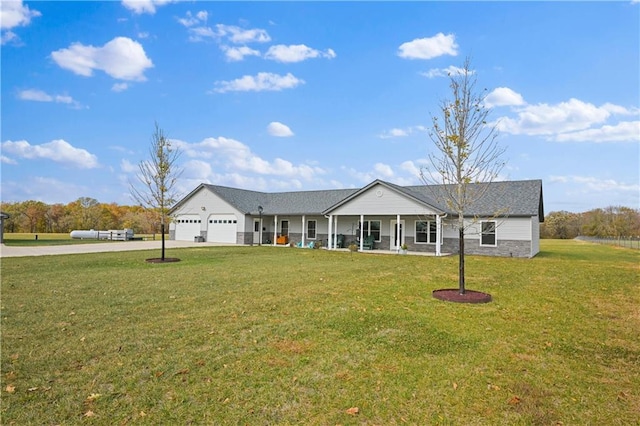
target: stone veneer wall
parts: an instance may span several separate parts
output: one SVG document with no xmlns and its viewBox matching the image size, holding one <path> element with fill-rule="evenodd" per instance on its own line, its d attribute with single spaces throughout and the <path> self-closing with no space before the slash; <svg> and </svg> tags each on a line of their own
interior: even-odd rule
<svg viewBox="0 0 640 426">
<path fill-rule="evenodd" d="M 498 240 L 498 244 L 494 247 L 484 246 L 480 246 L 480 239 L 465 239 L 465 254 L 507 257 L 531 258 L 531 242 L 520 240 Z M 459 250 L 458 239 L 445 239 L 442 248 L 442 252 L 458 254 Z"/>
</svg>

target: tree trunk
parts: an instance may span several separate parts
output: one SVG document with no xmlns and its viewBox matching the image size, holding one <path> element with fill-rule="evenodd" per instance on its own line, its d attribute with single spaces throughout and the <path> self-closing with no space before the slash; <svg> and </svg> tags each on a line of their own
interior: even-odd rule
<svg viewBox="0 0 640 426">
<path fill-rule="evenodd" d="M 459 294 L 465 294 L 465 261 L 464 256 L 465 252 L 464 243 L 464 226 L 459 224 Z M 461 218 L 460 222 L 463 222 L 464 218 Z"/>
<path fill-rule="evenodd" d="M 161 250 L 161 258 L 163 262 L 165 259 L 165 225 L 163 222 L 161 225 L 161 237 L 162 241 Z"/>
</svg>

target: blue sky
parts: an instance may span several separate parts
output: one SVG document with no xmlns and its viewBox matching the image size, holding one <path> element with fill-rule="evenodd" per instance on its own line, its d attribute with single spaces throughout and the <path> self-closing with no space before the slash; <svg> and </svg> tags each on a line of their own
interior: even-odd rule
<svg viewBox="0 0 640 426">
<path fill-rule="evenodd" d="M 185 194 L 203 182 L 263 191 L 282 191 L 361 187 L 378 178 L 399 184 L 420 184 L 419 171 L 433 147 L 427 132 L 441 100 L 449 96 L 447 75 L 470 57 L 479 86 L 488 90 L 487 105 L 498 128 L 500 145 L 506 148 L 502 179 L 543 179 L 545 212 L 565 210 L 578 212 L 617 204 L 640 208 L 640 3 L 634 2 L 199 2 L 195 1 L 27 2 L 2 0 L 1 93 L 1 197 L 3 201 L 41 200 L 47 203 L 68 203 L 81 197 L 132 205 L 128 182 L 134 180 L 138 162 L 147 158 L 155 121 L 182 151 L 180 190 Z"/>
</svg>

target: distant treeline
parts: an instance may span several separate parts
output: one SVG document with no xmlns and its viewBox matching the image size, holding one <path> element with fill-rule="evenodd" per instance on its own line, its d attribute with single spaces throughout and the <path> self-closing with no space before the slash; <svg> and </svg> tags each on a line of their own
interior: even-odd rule
<svg viewBox="0 0 640 426">
<path fill-rule="evenodd" d="M 92 198 L 83 197 L 68 204 L 48 204 L 34 200 L 10 203 L 1 202 L 0 210 L 10 216 L 4 223 L 4 232 L 29 233 L 67 233 L 73 230 L 106 230 L 131 228 L 136 233 L 147 234 L 158 233 L 160 229 L 160 216 L 158 212 L 149 210 L 139 206 L 122 206 L 115 203 L 100 203 Z"/>
<path fill-rule="evenodd" d="M 131 228 L 136 233 L 148 234 L 159 232 L 160 226 L 159 213 L 139 206 L 122 206 L 115 203 L 100 203 L 92 198 L 83 197 L 68 204 L 55 204 L 51 205 L 38 201 L 29 201 L 0 204 L 0 210 L 10 215 L 9 219 L 5 220 L 4 228 L 5 232 L 18 232 L 35 233 L 39 232 L 66 233 L 76 229 L 91 229 L 102 230 Z M 545 220 L 541 227 L 541 238 L 572 239 L 579 235 L 595 237 L 640 237 L 640 210 L 626 207 L 608 207 L 603 209 L 596 209 L 581 213 L 575 213 L 563 211 L 551 212 L 545 216 Z"/>
<path fill-rule="evenodd" d="M 601 238 L 640 237 L 640 210 L 626 207 L 608 207 L 603 209 L 599 208 L 582 213 L 575 213 L 564 211 L 551 212 L 545 216 L 545 220 L 540 229 L 542 238 L 572 239 L 580 235 Z"/>
</svg>

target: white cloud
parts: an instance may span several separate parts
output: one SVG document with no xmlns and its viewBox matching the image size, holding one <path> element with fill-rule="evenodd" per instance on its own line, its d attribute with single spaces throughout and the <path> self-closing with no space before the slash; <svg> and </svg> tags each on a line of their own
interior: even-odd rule
<svg viewBox="0 0 640 426">
<path fill-rule="evenodd" d="M 17 35 L 13 32 L 9 30 L 5 31 L 3 31 L 1 36 L 0 39 L 0 44 L 4 45 L 10 42 L 18 42 L 19 39 Z"/>
<path fill-rule="evenodd" d="M 413 161 L 409 160 L 402 163 L 401 162 L 400 168 L 411 175 L 416 177 L 420 176 L 421 172 L 420 167 L 417 166 Z"/>
<path fill-rule="evenodd" d="M 46 159 L 57 162 L 84 169 L 89 169 L 98 167 L 97 157 L 84 149 L 74 147 L 66 141 L 61 139 L 38 145 L 32 145 L 23 140 L 19 141 L 6 141 L 2 143 L 2 150 L 4 154 L 12 155 L 19 158 L 28 159 Z"/>
<path fill-rule="evenodd" d="M 126 159 L 122 159 L 120 165 L 121 170 L 126 173 L 137 173 L 139 170 L 139 166 Z"/>
<path fill-rule="evenodd" d="M 306 82 L 297 78 L 290 73 L 283 76 L 278 74 L 262 72 L 254 76 L 246 75 L 238 79 L 230 81 L 219 81 L 214 84 L 219 87 L 214 89 L 214 92 L 223 93 L 234 91 L 277 91 L 294 88 Z"/>
<path fill-rule="evenodd" d="M 321 57 L 331 59 L 336 57 L 335 53 L 332 49 L 328 49 L 324 52 L 309 47 L 303 44 L 297 45 L 277 45 L 271 46 L 265 54 L 265 58 L 276 61 L 286 63 L 291 63 L 300 62 L 308 59 Z"/>
<path fill-rule="evenodd" d="M 155 14 L 157 7 L 172 2 L 172 0 L 122 0 L 122 5 L 136 14 L 141 14 L 145 13 L 150 14 Z"/>
<path fill-rule="evenodd" d="M 267 130 L 270 135 L 280 137 L 289 137 L 294 135 L 290 128 L 284 124 L 279 122 L 272 122 L 267 126 Z"/>
<path fill-rule="evenodd" d="M 513 134 L 540 135 L 551 136 L 562 133 L 584 130 L 603 123 L 611 116 L 611 104 L 601 107 L 573 98 L 568 101 L 553 105 L 543 103 L 525 106 L 516 110 L 516 118 L 504 117 L 497 120 L 497 130 Z"/>
<path fill-rule="evenodd" d="M 394 173 L 392 169 L 389 165 L 381 163 L 376 163 L 374 166 L 374 170 L 378 176 L 384 179 L 386 179 L 394 176 Z"/>
<path fill-rule="evenodd" d="M 1 33 L 0 40 L 0 44 L 4 45 L 10 42 L 19 44 L 20 40 L 16 33 L 12 29 L 21 26 L 26 26 L 30 24 L 32 18 L 41 16 L 40 12 L 36 10 L 32 10 L 27 6 L 23 4 L 22 0 L 2 0 L 0 3 L 0 27 Z"/>
<path fill-rule="evenodd" d="M 281 158 L 276 158 L 271 161 L 264 159 L 253 153 L 248 146 L 236 140 L 223 137 L 205 139 L 199 143 L 191 144 L 184 142 L 177 142 L 183 152 L 189 157 L 199 161 L 208 160 L 213 170 L 226 170 L 228 174 L 249 173 L 268 176 L 283 177 L 290 179 L 301 179 L 309 181 L 320 175 L 326 173 L 324 169 L 313 165 L 305 164 L 296 164 Z"/>
<path fill-rule="evenodd" d="M 94 70 L 101 70 L 116 79 L 134 81 L 145 81 L 144 71 L 148 68 L 153 67 L 153 63 L 147 56 L 141 44 L 126 37 L 117 37 L 100 47 L 86 46 L 76 42 L 69 47 L 52 52 L 52 59 L 62 68 L 67 69 L 79 75 L 86 76 L 91 76 Z"/>
<path fill-rule="evenodd" d="M 186 27 L 191 27 L 206 22 L 208 18 L 208 12 L 204 11 L 199 11 L 194 15 L 189 11 L 188 11 L 185 18 L 178 18 L 179 23 Z"/>
<path fill-rule="evenodd" d="M 95 192 L 95 188 L 81 185 L 76 182 L 64 181 L 48 177 L 44 177 L 32 175 L 21 181 L 15 181 L 3 180 L 2 185 L 3 199 L 20 200 L 25 200 L 25 199 L 42 201 L 48 204 L 63 203 L 68 203 L 68 200 L 76 200 L 79 198 Z"/>
<path fill-rule="evenodd" d="M 121 92 L 127 90 L 129 87 L 129 85 L 130 84 L 121 82 L 122 83 L 117 83 L 113 84 L 111 90 L 115 92 Z"/>
<path fill-rule="evenodd" d="M 265 29 L 243 29 L 239 27 L 221 24 L 217 24 L 216 27 L 217 30 L 216 35 L 219 37 L 228 39 L 232 43 L 238 44 L 253 43 L 251 42 L 263 43 L 271 41 L 271 38 Z"/>
<path fill-rule="evenodd" d="M 14 165 L 18 164 L 17 161 L 3 155 L 0 155 L 0 163 Z"/>
<path fill-rule="evenodd" d="M 571 142 L 575 141 L 594 142 L 600 143 L 605 142 L 640 142 L 640 121 L 631 121 L 627 122 L 623 122 L 613 125 L 605 125 L 599 128 L 590 129 L 574 132 L 563 133 L 554 137 L 554 140 L 560 142 Z"/>
<path fill-rule="evenodd" d="M 584 176 L 572 175 L 570 176 L 550 176 L 549 182 L 568 184 L 569 183 L 582 185 L 584 193 L 603 192 L 601 193 L 622 192 L 634 192 L 636 195 L 640 190 L 640 184 L 634 183 L 626 183 L 617 181 L 613 179 L 605 179 L 589 176 Z"/>
<path fill-rule="evenodd" d="M 394 128 L 390 130 L 379 135 L 380 138 L 385 139 L 403 137 L 405 137 L 409 135 L 409 131 L 408 131 L 404 129 Z"/>
<path fill-rule="evenodd" d="M 189 40 L 193 42 L 201 42 L 207 39 L 212 39 L 222 42 L 245 45 L 249 43 L 262 43 L 269 42 L 271 38 L 266 30 L 257 28 L 251 29 L 246 29 L 236 26 L 221 24 L 216 24 L 215 29 L 206 25 L 208 18 L 208 13 L 205 11 L 200 11 L 194 15 L 189 10 L 183 18 L 178 18 L 177 21 L 188 29 L 190 35 Z M 248 55 L 259 55 L 259 52 L 246 47 L 234 48 L 230 48 L 224 44 L 220 47 L 226 53 L 228 60 L 241 60 Z"/>
<path fill-rule="evenodd" d="M 205 181 L 211 177 L 213 173 L 213 169 L 209 163 L 201 160 L 190 160 L 185 163 L 182 167 L 184 171 L 181 177 L 201 182 Z"/>
<path fill-rule="evenodd" d="M 259 56 L 261 55 L 259 51 L 250 48 L 246 46 L 236 47 L 221 46 L 221 48 L 224 52 L 227 60 L 232 61 L 241 61 L 247 56 Z"/>
<path fill-rule="evenodd" d="M 30 24 L 32 18 L 41 16 L 40 12 L 36 10 L 30 10 L 29 7 L 23 4 L 22 0 L 3 0 L 0 9 L 0 29 L 5 30 L 9 30 L 19 26 L 26 26 Z"/>
<path fill-rule="evenodd" d="M 394 128 L 388 131 L 383 132 L 382 134 L 378 135 L 379 138 L 384 139 L 390 139 L 395 138 L 406 137 L 416 132 L 425 132 L 429 129 L 421 125 L 417 125 L 415 126 L 411 126 L 403 129 L 401 128 Z"/>
<path fill-rule="evenodd" d="M 429 38 L 425 38 L 415 39 L 409 42 L 405 42 L 399 47 L 398 56 L 408 59 L 430 59 L 441 56 L 446 55 L 456 56 L 458 53 L 458 46 L 455 41 L 455 35 L 453 34 L 444 35 L 443 33 L 439 33 L 434 36 Z"/>
<path fill-rule="evenodd" d="M 442 68 L 430 69 L 429 71 L 420 73 L 422 75 L 428 78 L 444 77 L 448 77 L 452 75 L 461 75 L 465 72 L 464 68 L 461 68 L 452 65 L 446 68 Z M 470 74 L 474 74 L 474 71 L 471 71 Z"/>
<path fill-rule="evenodd" d="M 497 106 L 519 106 L 525 104 L 523 97 L 518 93 L 509 88 L 505 87 L 498 87 L 486 96 L 485 101 L 485 106 L 489 108 Z"/>
<path fill-rule="evenodd" d="M 80 103 L 74 100 L 71 96 L 65 95 L 51 95 L 43 91 L 36 89 L 26 89 L 28 90 L 23 90 L 18 93 L 18 98 L 22 100 L 41 102 L 51 102 L 67 104 L 80 109 Z"/>
</svg>

